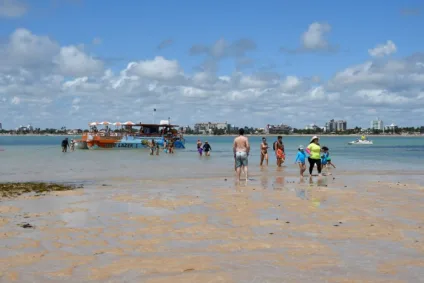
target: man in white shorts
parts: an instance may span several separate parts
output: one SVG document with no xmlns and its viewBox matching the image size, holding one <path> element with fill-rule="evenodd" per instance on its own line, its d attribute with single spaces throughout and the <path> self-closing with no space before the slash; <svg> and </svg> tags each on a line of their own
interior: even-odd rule
<svg viewBox="0 0 424 283">
<path fill-rule="evenodd" d="M 241 170 L 242 166 L 245 173 L 245 177 L 247 181 L 248 175 L 248 158 L 250 150 L 250 146 L 248 140 L 248 138 L 244 136 L 244 130 L 242 127 L 239 131 L 239 136 L 234 139 L 233 148 L 235 163 L 236 171 L 238 180 L 240 181 Z"/>
</svg>

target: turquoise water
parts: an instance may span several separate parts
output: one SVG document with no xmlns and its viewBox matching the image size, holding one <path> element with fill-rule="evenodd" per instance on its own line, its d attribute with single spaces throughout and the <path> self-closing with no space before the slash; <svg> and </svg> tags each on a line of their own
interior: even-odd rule
<svg viewBox="0 0 424 283">
<path fill-rule="evenodd" d="M 206 137 L 186 136 L 186 150 L 177 150 L 174 155 L 168 155 L 163 153 L 159 156 L 149 156 L 148 150 L 100 150 L 96 151 L 78 150 L 65 154 L 61 153 L 60 143 L 63 137 L 47 136 L 0 136 L 0 159 L 0 181 L 19 181 L 52 180 L 66 181 L 73 180 L 100 180 L 114 178 L 166 179 L 175 178 L 191 178 L 231 176 L 233 172 L 232 144 L 234 137 L 227 136 L 223 137 L 215 136 Z M 357 137 L 329 137 L 323 136 L 320 143 L 329 147 L 332 159 L 338 171 L 344 171 L 423 170 L 424 137 L 371 137 L 375 145 L 367 146 L 355 146 L 346 144 Z M 283 139 L 287 155 L 286 166 L 283 170 L 289 173 L 297 172 L 297 168 L 293 163 L 299 145 L 307 145 L 310 137 L 298 137 L 290 136 Z M 259 149 L 261 137 L 249 137 L 251 145 L 251 155 L 249 161 L 250 173 L 259 175 L 263 170 L 276 171 L 274 152 L 270 148 L 270 164 L 269 168 L 261 170 L 259 166 Z M 212 156 L 200 158 L 196 151 L 196 139 L 208 140 L 212 147 Z M 268 137 L 268 142 L 271 148 L 275 137 Z"/>
</svg>

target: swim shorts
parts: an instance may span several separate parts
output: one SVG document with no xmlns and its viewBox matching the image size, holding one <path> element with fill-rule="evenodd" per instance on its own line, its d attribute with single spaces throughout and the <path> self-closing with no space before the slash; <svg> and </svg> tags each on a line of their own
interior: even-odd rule
<svg viewBox="0 0 424 283">
<path fill-rule="evenodd" d="M 248 156 L 246 152 L 236 152 L 236 160 L 235 158 L 236 164 L 236 168 L 238 168 L 242 166 L 248 166 Z"/>
</svg>

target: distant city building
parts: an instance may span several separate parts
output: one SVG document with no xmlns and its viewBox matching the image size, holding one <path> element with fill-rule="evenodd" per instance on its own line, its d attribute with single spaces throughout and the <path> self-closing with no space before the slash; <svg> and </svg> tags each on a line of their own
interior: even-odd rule
<svg viewBox="0 0 424 283">
<path fill-rule="evenodd" d="M 372 130 L 379 130 L 383 131 L 384 129 L 384 125 L 383 121 L 378 118 L 375 120 L 371 121 L 371 125 L 370 125 Z"/>
<path fill-rule="evenodd" d="M 346 131 L 347 129 L 347 122 L 344 120 L 340 120 L 336 122 L 336 131 Z"/>
<path fill-rule="evenodd" d="M 347 121 L 343 120 L 339 120 L 337 121 L 333 119 L 332 119 L 328 122 L 327 122 L 323 128 L 324 131 L 332 133 L 333 132 L 339 132 L 346 131 L 347 129 Z"/>
<path fill-rule="evenodd" d="M 305 130 L 315 130 L 320 129 L 320 127 L 314 124 L 310 124 L 310 125 L 305 126 Z"/>
<path fill-rule="evenodd" d="M 392 124 L 385 127 L 385 130 L 390 131 L 394 131 L 399 127 L 393 123 Z"/>
<path fill-rule="evenodd" d="M 2 123 L 0 123 L 0 130 L 4 130 L 2 128 Z"/>
<path fill-rule="evenodd" d="M 17 128 L 16 127 L 16 131 L 27 132 L 32 132 L 34 130 L 33 126 L 29 124 L 30 125 L 25 126 L 21 125 Z"/>
<path fill-rule="evenodd" d="M 334 119 L 331 119 L 330 121 L 325 124 L 326 132 L 336 132 L 337 130 L 337 124 Z"/>
<path fill-rule="evenodd" d="M 292 127 L 289 126 L 285 124 L 277 125 L 272 125 L 268 124 L 265 130 L 266 133 L 270 134 L 287 133 L 288 133 L 292 131 Z"/>
<path fill-rule="evenodd" d="M 231 126 L 226 122 L 223 123 L 219 122 L 209 122 L 205 123 L 196 123 L 194 126 L 194 130 L 196 133 L 207 134 L 212 134 L 213 130 L 216 129 L 225 130 L 225 132 L 227 132 Z"/>
<path fill-rule="evenodd" d="M 424 126 L 421 126 L 420 129 L 420 133 L 423 134 L 424 134 Z"/>
</svg>

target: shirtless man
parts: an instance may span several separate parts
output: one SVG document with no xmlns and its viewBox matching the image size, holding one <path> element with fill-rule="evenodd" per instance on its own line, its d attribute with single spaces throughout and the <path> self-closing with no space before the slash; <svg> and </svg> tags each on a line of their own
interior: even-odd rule
<svg viewBox="0 0 424 283">
<path fill-rule="evenodd" d="M 234 139 L 233 148 L 235 163 L 236 170 L 238 181 L 240 181 L 241 169 L 242 165 L 245 173 L 245 177 L 247 181 L 248 173 L 248 156 L 250 151 L 250 147 L 249 143 L 248 138 L 244 136 L 244 130 L 242 127 L 239 131 L 239 136 Z"/>
<path fill-rule="evenodd" d="M 260 162 L 260 166 L 264 165 L 263 164 L 264 158 L 266 161 L 266 165 L 268 165 L 268 152 L 267 154 L 268 147 L 269 149 L 265 136 L 264 138 L 263 136 L 262 141 L 260 148 L 261 153 Z"/>
<path fill-rule="evenodd" d="M 278 140 L 276 142 L 275 147 L 277 162 L 277 166 L 280 167 L 285 160 L 284 144 L 283 144 L 282 140 L 282 136 L 278 136 Z"/>
</svg>

